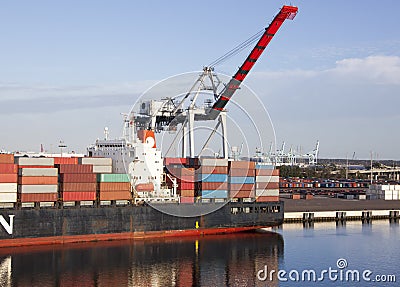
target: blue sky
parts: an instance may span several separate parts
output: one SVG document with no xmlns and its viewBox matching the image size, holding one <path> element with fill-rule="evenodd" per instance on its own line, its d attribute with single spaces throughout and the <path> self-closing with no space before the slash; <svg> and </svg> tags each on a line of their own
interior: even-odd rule
<svg viewBox="0 0 400 287">
<path fill-rule="evenodd" d="M 357 158 L 368 158 L 371 150 L 381 158 L 400 159 L 397 144 L 400 138 L 397 132 L 399 119 L 400 65 L 400 21 L 395 12 L 400 8 L 400 1 L 292 1 L 288 3 L 283 1 L 201 1 L 2 1 L 0 9 L 0 32 L 2 36 L 0 48 L 0 149 L 13 150 L 38 150 L 42 143 L 49 149 L 63 139 L 71 150 L 84 151 L 86 146 L 102 135 L 103 126 L 109 126 L 112 136 L 119 136 L 121 128 L 120 112 L 127 112 L 140 93 L 159 80 L 180 73 L 199 70 L 256 32 L 268 25 L 283 4 L 292 4 L 299 7 L 299 13 L 295 19 L 284 24 L 245 82 L 261 99 L 269 111 L 276 131 L 277 141 L 311 150 L 317 139 L 321 141 L 321 157 L 345 157 L 356 152 Z M 248 54 L 247 50 L 217 68 L 218 73 L 233 74 Z"/>
</svg>

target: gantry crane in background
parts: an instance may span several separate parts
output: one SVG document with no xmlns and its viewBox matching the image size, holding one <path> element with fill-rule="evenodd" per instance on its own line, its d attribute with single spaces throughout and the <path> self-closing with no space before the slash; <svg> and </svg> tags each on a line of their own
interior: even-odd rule
<svg viewBox="0 0 400 287">
<path fill-rule="evenodd" d="M 283 23 L 287 19 L 293 20 L 299 8 L 291 6 L 283 6 L 268 27 L 262 30 L 203 69 L 203 71 L 190 90 L 181 99 L 175 98 L 167 98 L 159 100 L 149 100 L 141 102 L 139 106 L 139 112 L 135 116 L 136 128 L 156 131 L 177 130 L 177 126 L 181 124 L 181 128 L 177 136 L 182 133 L 182 157 L 189 156 L 194 158 L 194 121 L 213 121 L 218 120 L 214 129 L 206 141 L 201 151 L 205 149 L 209 141 L 221 125 L 222 145 L 222 158 L 228 158 L 228 151 L 226 119 L 226 112 L 225 107 L 231 98 L 240 87 L 241 84 Z M 226 85 L 218 92 L 221 81 L 214 72 L 214 67 L 255 42 L 258 41 L 244 62 Z M 199 94 L 205 94 L 214 96 L 214 103 L 210 100 L 200 107 L 196 104 Z M 187 154 L 187 143 L 189 148 L 189 153 Z"/>
</svg>

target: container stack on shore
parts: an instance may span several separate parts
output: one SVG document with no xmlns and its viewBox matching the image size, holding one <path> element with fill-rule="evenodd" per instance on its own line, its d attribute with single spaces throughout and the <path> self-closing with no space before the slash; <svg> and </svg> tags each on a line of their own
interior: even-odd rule
<svg viewBox="0 0 400 287">
<path fill-rule="evenodd" d="M 18 166 L 14 162 L 14 154 L 0 154 L 0 204 L 5 206 L 9 204 L 11 208 L 17 201 L 17 193 L 18 171 Z"/>
<path fill-rule="evenodd" d="M 59 164 L 55 166 L 58 167 L 59 171 L 60 198 L 65 202 L 96 201 L 97 178 L 95 173 L 93 173 L 93 165 L 85 164 L 87 165 L 75 164 Z"/>
<path fill-rule="evenodd" d="M 201 160 L 201 165 L 196 171 L 196 188 L 198 191 L 198 195 L 205 199 L 221 199 L 226 200 L 228 197 L 228 159 L 211 159 L 205 158 Z"/>
<path fill-rule="evenodd" d="M 117 201 L 130 200 L 132 199 L 131 186 L 130 179 L 128 174 L 117 174 L 101 173 L 97 175 L 97 188 L 99 195 L 99 201 Z"/>
<path fill-rule="evenodd" d="M 23 206 L 30 206 L 38 201 L 42 204 L 53 206 L 58 200 L 58 175 L 57 168 L 54 168 L 54 158 L 34 158 L 20 157 L 15 159 L 15 163 L 17 163 L 19 167 L 18 188 L 19 199 Z"/>
<path fill-rule="evenodd" d="M 255 179 L 256 181 L 256 201 L 258 202 L 279 201 L 279 170 L 273 168 L 275 167 L 271 165 L 256 164 L 255 169 L 256 175 Z"/>
<path fill-rule="evenodd" d="M 229 161 L 229 177 L 228 177 L 230 196 L 232 198 L 255 198 L 255 162 L 249 161 Z"/>
</svg>

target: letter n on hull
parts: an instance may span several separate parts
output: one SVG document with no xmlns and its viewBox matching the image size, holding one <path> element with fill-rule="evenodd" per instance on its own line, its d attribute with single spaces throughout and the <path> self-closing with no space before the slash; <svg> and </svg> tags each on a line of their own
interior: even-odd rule
<svg viewBox="0 0 400 287">
<path fill-rule="evenodd" d="M 0 215 L 0 223 L 4 229 L 5 229 L 8 234 L 12 235 L 13 231 L 13 219 L 15 215 L 9 215 L 9 223 L 6 221 L 2 215 Z"/>
</svg>

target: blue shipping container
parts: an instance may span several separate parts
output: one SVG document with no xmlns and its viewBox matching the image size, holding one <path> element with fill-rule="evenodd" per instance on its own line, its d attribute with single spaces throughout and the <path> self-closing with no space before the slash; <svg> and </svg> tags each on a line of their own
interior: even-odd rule
<svg viewBox="0 0 400 287">
<path fill-rule="evenodd" d="M 228 175 L 224 174 L 202 174 L 198 176 L 200 177 L 202 182 L 226 182 L 228 178 Z"/>
<path fill-rule="evenodd" d="M 229 177 L 229 182 L 233 184 L 251 184 L 255 183 L 255 177 Z"/>
<path fill-rule="evenodd" d="M 268 169 L 272 170 L 276 168 L 272 165 L 266 165 L 260 164 L 256 164 L 255 168 L 258 169 Z"/>
<path fill-rule="evenodd" d="M 228 197 L 228 193 L 227 190 L 203 190 L 202 193 L 202 198 L 226 198 Z"/>
</svg>

